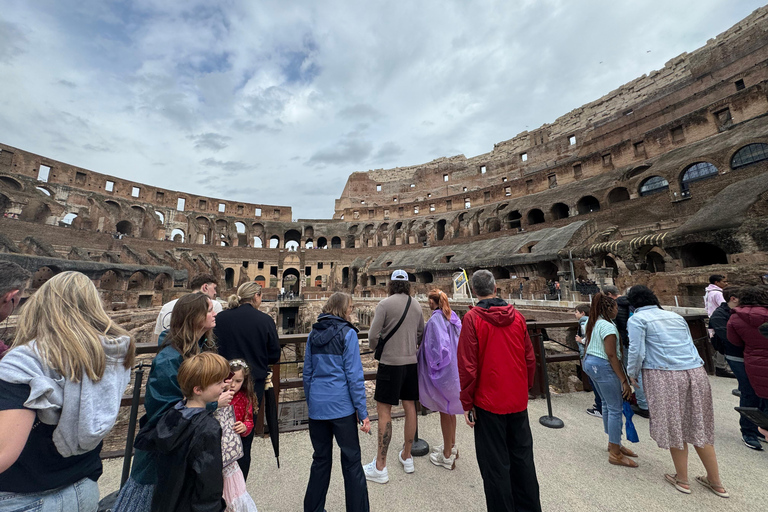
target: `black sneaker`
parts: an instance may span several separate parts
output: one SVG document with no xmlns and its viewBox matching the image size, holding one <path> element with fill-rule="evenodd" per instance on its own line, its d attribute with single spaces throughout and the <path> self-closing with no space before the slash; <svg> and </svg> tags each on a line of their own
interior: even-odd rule
<svg viewBox="0 0 768 512">
<path fill-rule="evenodd" d="M 647 409 L 643 409 L 636 405 L 632 405 L 631 408 L 634 413 L 644 418 L 649 418 L 650 415 L 648 410 Z"/>
<path fill-rule="evenodd" d="M 733 389 L 731 394 L 737 397 L 741 397 L 741 392 L 737 389 Z"/>
<path fill-rule="evenodd" d="M 748 436 L 744 436 L 743 441 L 746 446 L 754 450 L 759 451 L 763 450 L 762 446 L 759 440 L 755 437 Z"/>
<path fill-rule="evenodd" d="M 602 418 L 602 412 L 594 407 L 593 407 L 586 409 L 587 414 L 588 414 L 595 417 Z"/>
</svg>

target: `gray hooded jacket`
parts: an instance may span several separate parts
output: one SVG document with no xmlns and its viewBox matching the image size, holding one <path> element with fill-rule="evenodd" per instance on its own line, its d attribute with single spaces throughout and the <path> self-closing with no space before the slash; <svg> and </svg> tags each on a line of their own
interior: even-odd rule
<svg viewBox="0 0 768 512">
<path fill-rule="evenodd" d="M 130 341 L 128 335 L 113 339 L 101 338 L 107 360 L 102 380 L 93 383 L 85 374 L 79 383 L 71 382 L 54 370 L 48 367 L 37 352 L 35 341 L 12 349 L 0 361 L 0 379 L 13 384 L 27 384 L 31 391 L 24 407 L 37 411 L 37 418 L 44 424 L 57 425 L 53 435 L 54 444 L 61 455 L 65 457 L 83 454 L 94 449 L 113 427 L 117 417 L 121 399 L 130 379 L 130 369 L 123 368 Z"/>
</svg>

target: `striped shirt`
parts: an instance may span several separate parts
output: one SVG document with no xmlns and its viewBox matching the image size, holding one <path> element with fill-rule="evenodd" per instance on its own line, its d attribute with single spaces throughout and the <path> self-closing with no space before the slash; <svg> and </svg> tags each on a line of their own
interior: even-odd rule
<svg viewBox="0 0 768 512">
<path fill-rule="evenodd" d="M 608 360 L 603 341 L 607 336 L 614 335 L 616 336 L 616 352 L 617 356 L 621 353 L 619 348 L 620 336 L 616 325 L 611 321 L 606 320 L 600 317 L 596 322 L 592 330 L 590 339 L 586 354 L 602 358 Z"/>
</svg>

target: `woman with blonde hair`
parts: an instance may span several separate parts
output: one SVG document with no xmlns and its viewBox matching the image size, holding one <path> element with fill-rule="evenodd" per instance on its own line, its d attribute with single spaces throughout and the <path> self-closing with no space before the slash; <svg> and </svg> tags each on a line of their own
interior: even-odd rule
<svg viewBox="0 0 768 512">
<path fill-rule="evenodd" d="M 199 291 L 181 297 L 174 306 L 168 334 L 163 343 L 162 349 L 153 360 L 146 386 L 144 407 L 147 414 L 140 421 L 141 428 L 150 428 L 157 424 L 167 411 L 184 398 L 177 376 L 182 362 L 204 351 L 216 351 L 212 330 L 216 323 L 216 316 L 211 298 Z M 149 511 L 158 477 L 157 470 L 157 454 L 136 449 L 130 477 L 121 490 L 113 509 L 116 512 L 142 512 Z M 223 391 L 217 402 L 208 403 L 207 409 L 213 411 L 220 407 L 228 406 L 234 393 L 230 391 Z"/>
<path fill-rule="evenodd" d="M 428 302 L 432 314 L 425 327 L 422 341 L 418 354 L 419 396 L 421 404 L 429 409 L 440 413 L 440 421 L 444 444 L 433 447 L 430 457 L 431 463 L 449 469 L 454 469 L 458 451 L 455 441 L 456 429 L 456 414 L 464 414 L 460 399 L 460 386 L 457 357 L 458 340 L 462 325 L 458 315 L 451 310 L 447 295 L 439 289 L 432 289 L 428 295 Z"/>
<path fill-rule="evenodd" d="M 270 316 L 258 310 L 261 303 L 261 286 L 255 282 L 247 282 L 239 286 L 237 293 L 228 297 L 228 308 L 218 315 L 215 333 L 219 347 L 219 354 L 229 360 L 244 359 L 250 369 L 255 392 L 259 401 L 263 398 L 264 388 L 269 366 L 278 362 L 280 355 L 280 346 L 275 323 Z M 246 481 L 250 467 L 251 449 L 254 434 L 253 430 L 249 435 L 242 437 L 244 456 L 238 460 Z M 254 415 L 258 414 L 258 404 L 254 404 Z"/>
<path fill-rule="evenodd" d="M 332 465 L 333 438 L 340 447 L 342 471 L 345 484 L 346 511 L 364 512 L 369 510 L 367 484 L 361 463 L 361 454 L 357 429 L 358 421 L 363 432 L 370 432 L 370 424 L 367 412 L 364 377 L 356 328 L 350 322 L 353 306 L 352 297 L 348 294 L 336 291 L 327 301 L 307 340 L 303 372 L 303 385 L 309 413 L 309 432 L 314 451 L 310 475 L 304 501 L 304 512 L 324 512 Z"/>
<path fill-rule="evenodd" d="M 103 308 L 96 288 L 89 278 L 79 272 L 63 272 L 52 277 L 26 302 L 19 316 L 15 340 L 0 364 L 0 500 L 2 510 L 30 510 L 36 506 L 46 510 L 96 510 L 99 498 L 97 480 L 103 471 L 99 455 L 102 440 L 115 424 L 122 396 L 128 383 L 135 353 L 134 342 L 125 330 L 113 323 Z"/>
</svg>

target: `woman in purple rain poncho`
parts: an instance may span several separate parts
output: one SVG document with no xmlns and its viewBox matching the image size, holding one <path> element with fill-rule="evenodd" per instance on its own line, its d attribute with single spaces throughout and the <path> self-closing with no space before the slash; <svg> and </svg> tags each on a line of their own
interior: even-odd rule
<svg viewBox="0 0 768 512">
<path fill-rule="evenodd" d="M 433 448 L 430 459 L 433 464 L 449 469 L 454 469 L 458 451 L 455 443 L 456 425 L 456 414 L 464 414 L 460 399 L 460 385 L 457 361 L 457 349 L 459 336 L 461 329 L 461 322 L 456 313 L 450 309 L 447 294 L 435 288 L 428 295 L 429 306 L 433 313 L 425 327 L 422 341 L 418 354 L 419 392 L 421 404 L 429 409 L 440 413 L 440 420 L 444 443 Z"/>
</svg>

